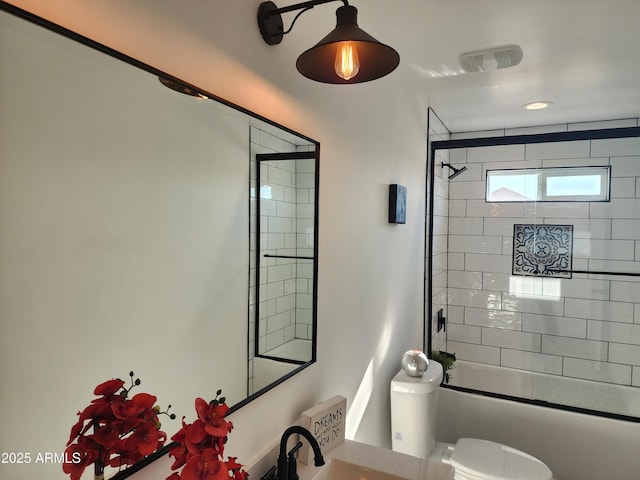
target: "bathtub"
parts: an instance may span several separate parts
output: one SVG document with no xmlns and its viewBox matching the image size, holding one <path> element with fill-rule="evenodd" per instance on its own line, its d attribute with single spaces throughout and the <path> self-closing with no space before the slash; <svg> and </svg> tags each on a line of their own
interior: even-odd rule
<svg viewBox="0 0 640 480">
<path fill-rule="evenodd" d="M 640 422 L 548 407 L 459 390 L 454 388 L 440 388 L 436 437 L 440 441 L 453 443 L 463 437 L 484 438 L 509 445 L 534 455 L 549 466 L 558 480 L 640 480 Z M 602 409 L 604 397 L 599 394 L 602 384 L 526 372 L 461 361 L 457 361 L 453 373 L 452 383 L 479 390 L 492 390 L 500 395 L 522 396 L 524 391 L 532 398 L 558 403 L 569 395 L 577 396 L 581 403 L 581 408 Z M 625 404 L 634 401 L 628 387 L 620 389 L 615 401 Z M 541 397 L 545 388 L 552 388 L 551 396 Z M 639 407 L 636 403 L 627 414 L 631 414 Z"/>
<path fill-rule="evenodd" d="M 264 356 L 287 359 L 299 362 L 305 362 L 310 361 L 312 353 L 312 340 L 294 339 L 264 353 Z"/>
<path fill-rule="evenodd" d="M 294 339 L 263 354 L 263 356 L 256 356 L 253 360 L 253 392 L 257 391 L 285 376 L 303 364 L 311 360 L 312 356 L 312 340 Z M 281 359 L 288 359 L 289 361 L 279 360 Z"/>
<path fill-rule="evenodd" d="M 491 392 L 503 395 L 518 397 L 614 414 L 640 418 L 640 388 L 571 378 L 463 361 L 457 361 L 452 371 L 450 385 Z"/>
</svg>

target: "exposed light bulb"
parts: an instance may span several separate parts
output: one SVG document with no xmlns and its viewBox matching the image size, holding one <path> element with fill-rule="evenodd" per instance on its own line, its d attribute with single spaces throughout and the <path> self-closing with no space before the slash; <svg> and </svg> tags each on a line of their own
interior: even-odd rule
<svg viewBox="0 0 640 480">
<path fill-rule="evenodd" d="M 360 66 L 357 48 L 353 42 L 345 41 L 347 42 L 341 42 L 337 49 L 334 67 L 337 75 L 345 80 L 349 80 L 358 74 Z"/>
</svg>

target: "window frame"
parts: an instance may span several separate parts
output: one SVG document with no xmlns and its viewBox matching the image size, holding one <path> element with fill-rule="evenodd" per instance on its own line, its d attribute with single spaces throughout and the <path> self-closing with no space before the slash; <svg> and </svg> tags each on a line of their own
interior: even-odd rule
<svg viewBox="0 0 640 480">
<path fill-rule="evenodd" d="M 485 175 L 485 202 L 490 203 L 521 203 L 544 202 L 610 202 L 611 178 L 611 165 L 598 165 L 596 166 L 574 166 L 552 167 L 541 167 L 510 169 L 487 169 Z M 497 176 L 522 175 L 531 175 L 533 172 L 537 177 L 537 183 L 536 198 L 531 199 L 498 200 L 490 198 L 490 177 L 492 172 L 499 172 Z M 571 176 L 565 173 L 572 170 L 577 176 L 596 175 L 600 177 L 601 195 L 547 195 L 547 180 L 554 177 Z"/>
</svg>

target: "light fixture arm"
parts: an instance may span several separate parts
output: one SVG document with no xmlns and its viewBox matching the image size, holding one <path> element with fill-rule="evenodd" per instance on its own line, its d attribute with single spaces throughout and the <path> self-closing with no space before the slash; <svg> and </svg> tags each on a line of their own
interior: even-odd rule
<svg viewBox="0 0 640 480">
<path fill-rule="evenodd" d="M 297 10 L 307 10 L 319 5 L 336 1 L 342 1 L 344 5 L 348 6 L 349 4 L 347 0 L 312 0 L 285 7 L 279 8 L 275 10 L 272 14 L 279 14 L 286 13 Z"/>
<path fill-rule="evenodd" d="M 285 7 L 279 8 L 271 1 L 262 2 L 259 7 L 258 12 L 258 23 L 261 34 L 266 43 L 270 45 L 276 45 L 281 43 L 283 36 L 290 32 L 299 16 L 303 13 L 319 5 L 336 1 L 341 1 L 345 6 L 349 6 L 348 0 L 312 0 Z M 282 14 L 297 10 L 302 10 L 294 19 L 289 29 L 284 31 L 282 18 Z"/>
</svg>

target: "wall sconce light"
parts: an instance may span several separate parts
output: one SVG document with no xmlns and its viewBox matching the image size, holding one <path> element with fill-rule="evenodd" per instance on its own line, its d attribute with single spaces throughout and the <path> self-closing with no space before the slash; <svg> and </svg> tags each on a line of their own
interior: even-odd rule
<svg viewBox="0 0 640 480">
<path fill-rule="evenodd" d="M 357 24 L 357 9 L 349 4 L 347 0 L 340 0 L 345 4 L 336 10 L 337 27 L 313 47 L 301 54 L 296 63 L 297 70 L 306 77 L 323 83 L 340 84 L 349 84 L 367 82 L 384 76 L 392 72 L 399 65 L 399 54 L 392 48 L 380 42 L 359 28 Z M 314 0 L 279 8 L 271 1 L 261 2 L 258 11 L 258 24 L 263 38 L 268 45 L 275 45 L 281 43 L 283 36 L 290 32 L 300 15 L 318 5 L 338 0 Z M 289 29 L 285 32 L 283 28 L 282 13 L 301 10 L 293 20 Z"/>
</svg>

